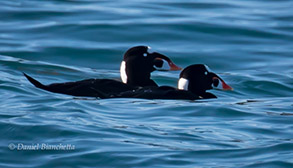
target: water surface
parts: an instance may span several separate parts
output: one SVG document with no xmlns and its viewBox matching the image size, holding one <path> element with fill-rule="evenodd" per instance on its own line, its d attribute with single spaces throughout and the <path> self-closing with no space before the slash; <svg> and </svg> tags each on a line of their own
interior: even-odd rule
<svg viewBox="0 0 293 168">
<path fill-rule="evenodd" d="M 292 101 L 293 87 L 293 12 L 293 0 L 248 1 L 238 0 L 203 0 L 195 1 L 187 0 L 139 1 L 135 0 L 119 1 L 69 0 L 65 1 L 55 0 L 49 1 L 27 0 L 1 0 L 0 5 L 0 134 L 0 167 L 58 167 L 62 166 L 75 167 L 229 167 L 293 167 L 293 105 Z M 205 63 L 233 87 L 234 91 L 225 92 L 217 90 L 212 91 L 219 99 L 194 101 L 170 100 L 120 99 L 97 100 L 93 98 L 85 99 L 46 92 L 32 86 L 22 75 L 22 71 L 27 73 L 45 83 L 73 81 L 89 78 L 108 78 L 119 79 L 119 66 L 124 52 L 129 48 L 136 45 L 149 45 L 154 50 L 169 56 L 179 65 L 183 67 L 196 63 Z M 151 77 L 160 85 L 176 86 L 179 72 L 154 72 Z M 17 150 L 18 144 L 29 145 L 71 145 L 75 149 L 63 150 Z"/>
</svg>

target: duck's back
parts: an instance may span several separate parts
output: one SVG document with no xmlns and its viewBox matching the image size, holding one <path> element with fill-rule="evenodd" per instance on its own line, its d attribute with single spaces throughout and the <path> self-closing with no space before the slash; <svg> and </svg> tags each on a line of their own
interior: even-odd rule
<svg viewBox="0 0 293 168">
<path fill-rule="evenodd" d="M 125 84 L 119 81 L 108 79 L 85 79 L 87 80 L 83 80 L 74 82 L 59 83 L 47 85 L 48 89 L 46 90 L 57 93 L 61 93 L 76 96 L 82 96 L 97 97 L 106 98 L 109 96 L 107 95 L 115 94 L 135 89 L 135 87 Z"/>
<path fill-rule="evenodd" d="M 155 87 L 151 86 L 153 87 L 145 87 L 130 91 L 122 92 L 116 95 L 112 95 L 111 97 L 122 98 L 134 98 L 153 99 L 178 99 L 193 100 L 200 99 L 200 97 L 188 91 L 180 90 L 176 89 L 172 87 L 166 86 Z"/>
</svg>

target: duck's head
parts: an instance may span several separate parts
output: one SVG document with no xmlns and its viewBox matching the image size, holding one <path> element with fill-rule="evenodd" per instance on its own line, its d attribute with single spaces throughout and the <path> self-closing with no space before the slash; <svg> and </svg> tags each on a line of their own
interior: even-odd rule
<svg viewBox="0 0 293 168">
<path fill-rule="evenodd" d="M 146 46 L 137 46 L 129 49 L 125 52 L 122 63 L 121 62 L 120 72 L 121 78 L 123 82 L 124 83 L 136 86 L 157 86 L 155 82 L 154 81 L 150 79 L 151 73 L 155 70 L 181 70 L 181 68 L 174 64 L 171 59 L 164 55 L 157 52 L 152 52 L 150 51 L 150 47 Z"/>
<path fill-rule="evenodd" d="M 233 88 L 227 84 L 226 85 L 225 81 L 216 74 L 210 71 L 210 70 L 206 65 L 200 64 L 195 64 L 189 66 L 182 70 L 178 83 L 178 89 L 191 91 L 193 93 L 203 97 L 207 94 L 206 91 L 214 88 L 218 88 L 224 90 L 233 90 Z"/>
</svg>

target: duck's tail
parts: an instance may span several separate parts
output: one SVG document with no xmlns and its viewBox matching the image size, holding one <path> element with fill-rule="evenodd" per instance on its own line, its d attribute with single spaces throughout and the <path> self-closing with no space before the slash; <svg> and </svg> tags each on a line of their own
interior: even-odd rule
<svg viewBox="0 0 293 168">
<path fill-rule="evenodd" d="M 23 74 L 35 87 L 46 90 L 48 91 L 48 87 L 45 85 L 44 85 L 38 81 L 31 77 L 25 73 L 23 71 Z"/>
<path fill-rule="evenodd" d="M 23 71 L 23 74 L 35 87 L 51 92 L 62 94 L 64 94 L 76 96 L 97 97 L 102 98 L 109 98 L 109 95 L 97 89 L 92 85 L 86 85 L 79 87 L 79 86 L 78 82 L 59 83 L 54 83 L 49 85 L 45 85 L 36 80 L 25 73 Z"/>
</svg>

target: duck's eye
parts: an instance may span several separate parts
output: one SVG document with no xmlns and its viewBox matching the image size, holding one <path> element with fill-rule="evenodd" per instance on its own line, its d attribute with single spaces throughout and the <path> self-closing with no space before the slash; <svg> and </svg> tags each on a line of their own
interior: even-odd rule
<svg viewBox="0 0 293 168">
<path fill-rule="evenodd" d="M 208 72 L 206 70 L 204 74 L 207 75 L 208 75 Z"/>
<path fill-rule="evenodd" d="M 144 53 L 143 56 L 145 57 L 149 54 L 146 53 Z"/>
</svg>

